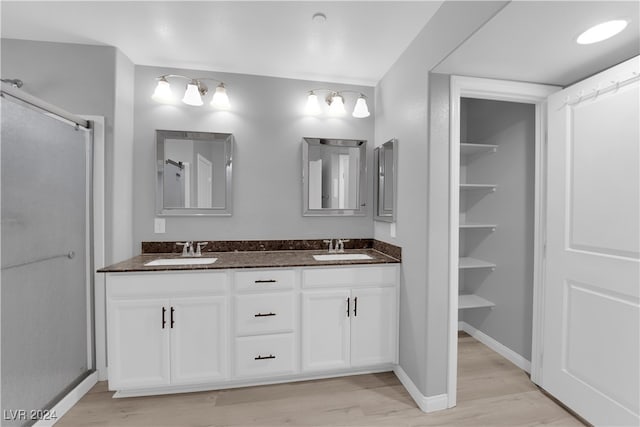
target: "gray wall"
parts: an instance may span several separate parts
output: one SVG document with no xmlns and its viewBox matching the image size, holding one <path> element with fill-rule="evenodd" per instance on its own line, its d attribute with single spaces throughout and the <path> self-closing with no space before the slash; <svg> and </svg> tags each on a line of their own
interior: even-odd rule
<svg viewBox="0 0 640 427">
<path fill-rule="evenodd" d="M 448 105 L 443 87 L 448 87 L 445 78 L 437 78 L 436 82 L 441 89 L 431 101 L 429 71 L 508 2 L 445 2 L 430 21 L 382 79 L 376 88 L 376 114 L 375 118 L 376 146 L 392 138 L 398 138 L 398 195 L 397 238 L 391 238 L 388 223 L 376 223 L 374 237 L 403 247 L 400 301 L 400 365 L 423 394 L 429 396 L 444 394 L 447 389 L 448 259 L 448 123 L 443 123 L 444 116 L 448 117 Z"/>
<path fill-rule="evenodd" d="M 461 288 L 468 293 L 474 293 L 495 303 L 493 310 L 480 309 L 461 311 L 460 320 L 465 321 L 530 361 L 532 337 L 534 212 L 535 136 L 535 105 L 475 99 L 464 99 L 461 108 L 466 110 L 466 114 L 461 114 L 461 135 L 466 133 L 468 142 L 495 144 L 499 145 L 498 152 L 477 157 L 466 164 L 467 181 L 473 183 L 495 183 L 498 187 L 496 192 L 484 195 L 476 192 L 467 192 L 466 221 L 471 222 L 485 222 L 499 224 L 495 232 L 490 233 L 485 230 L 467 231 L 462 233 L 461 249 L 465 255 L 497 263 L 496 271 L 470 271 L 461 276 Z"/>
<path fill-rule="evenodd" d="M 1 44 L 1 78 L 20 78 L 24 83 L 22 90 L 75 114 L 105 116 L 105 155 L 106 183 L 105 244 L 106 262 L 111 263 L 131 256 L 131 198 L 129 189 L 131 178 L 131 129 L 133 118 L 131 103 L 131 82 L 133 74 L 133 65 L 125 56 L 112 47 L 2 39 Z M 117 170 L 117 176 L 112 172 Z"/>
<path fill-rule="evenodd" d="M 367 217 L 337 218 L 302 217 L 301 157 L 302 137 L 350 138 L 368 140 L 367 163 L 371 169 L 374 134 L 373 88 L 258 76 L 142 66 L 135 66 L 135 130 L 133 191 L 134 195 L 134 245 L 139 252 L 140 241 L 181 240 L 296 239 L 338 237 L 371 237 L 373 233 L 371 205 Z M 155 200 L 155 129 L 234 133 L 235 147 L 233 170 L 233 217 L 166 217 L 166 234 L 154 234 Z M 199 77 L 213 77 L 225 81 L 232 108 L 228 111 L 219 111 L 208 105 L 211 95 L 207 96 L 203 107 L 192 107 L 179 103 L 175 105 L 159 104 L 150 99 L 156 84 L 156 77 L 168 73 Z M 357 119 L 347 115 L 341 118 L 304 116 L 307 92 L 318 87 L 356 90 L 364 93 L 369 99 L 372 116 L 365 119 Z M 348 110 L 353 107 L 356 98 L 347 94 L 345 101 Z M 372 181 L 369 176 L 367 186 L 367 199 L 372 200 Z M 214 83 L 207 82 L 211 89 L 216 88 Z"/>
</svg>

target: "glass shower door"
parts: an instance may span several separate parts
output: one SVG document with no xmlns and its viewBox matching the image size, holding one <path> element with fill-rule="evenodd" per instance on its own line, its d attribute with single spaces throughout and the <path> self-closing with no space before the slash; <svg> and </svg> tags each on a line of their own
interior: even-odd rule
<svg viewBox="0 0 640 427">
<path fill-rule="evenodd" d="M 1 356 L 2 426 L 32 425 L 31 415 L 43 415 L 35 411 L 51 408 L 63 396 L 89 374 L 92 368 L 92 346 L 90 298 L 90 261 L 91 131 L 3 95 L 1 102 L 1 281 Z"/>
</svg>

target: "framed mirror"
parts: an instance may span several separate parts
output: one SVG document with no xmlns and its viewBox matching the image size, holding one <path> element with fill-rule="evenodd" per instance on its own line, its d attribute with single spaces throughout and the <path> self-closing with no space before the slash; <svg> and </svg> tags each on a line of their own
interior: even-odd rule
<svg viewBox="0 0 640 427">
<path fill-rule="evenodd" d="M 395 222 L 396 217 L 397 183 L 397 139 L 392 139 L 377 147 L 374 151 L 374 169 L 377 173 L 374 177 L 374 219 L 378 221 Z"/>
<path fill-rule="evenodd" d="M 156 130 L 156 161 L 157 165 L 156 184 L 156 214 L 165 216 L 218 215 L 230 216 L 232 212 L 232 158 L 234 138 L 232 134 L 218 133 L 163 130 Z"/>
<path fill-rule="evenodd" d="M 304 138 L 303 143 L 303 216 L 366 216 L 366 140 L 342 139 Z"/>
</svg>

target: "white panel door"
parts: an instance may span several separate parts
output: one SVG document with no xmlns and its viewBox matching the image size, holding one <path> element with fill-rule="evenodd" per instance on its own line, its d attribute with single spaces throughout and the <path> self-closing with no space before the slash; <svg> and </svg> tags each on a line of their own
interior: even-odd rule
<svg viewBox="0 0 640 427">
<path fill-rule="evenodd" d="M 169 302 L 165 299 L 141 299 L 133 300 L 111 301 L 108 308 L 108 343 L 108 360 L 109 386 L 111 390 L 122 390 L 134 388 L 143 388 L 166 385 L 170 384 L 170 369 L 169 356 L 170 352 L 169 315 Z"/>
<path fill-rule="evenodd" d="M 302 353 L 303 361 L 302 365 L 303 371 L 313 371 L 348 368 L 350 364 L 350 311 L 351 305 L 350 290 L 305 291 L 302 295 L 303 304 L 302 309 Z"/>
<path fill-rule="evenodd" d="M 218 381 L 227 377 L 228 328 L 227 321 L 227 307 L 226 296 L 202 296 L 204 297 L 175 298 L 171 300 L 170 314 L 171 342 L 171 385 L 206 383 Z"/>
<path fill-rule="evenodd" d="M 396 287 L 380 287 L 376 288 L 353 289 L 352 293 L 353 303 L 351 322 L 351 366 L 362 366 L 395 362 L 396 346 Z"/>
<path fill-rule="evenodd" d="M 628 80 L 640 67 L 639 59 L 635 58 L 568 88 L 549 97 L 547 248 L 544 293 L 544 313 L 542 387 L 594 425 L 638 425 L 640 366 L 639 338 L 640 238 L 640 167 L 639 160 L 640 96 L 638 80 Z M 607 90 L 615 82 L 625 80 L 626 84 Z"/>
</svg>

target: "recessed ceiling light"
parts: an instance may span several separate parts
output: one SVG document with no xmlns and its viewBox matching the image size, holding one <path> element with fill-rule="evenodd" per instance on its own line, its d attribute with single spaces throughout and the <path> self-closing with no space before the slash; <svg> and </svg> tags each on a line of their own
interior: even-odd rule
<svg viewBox="0 0 640 427">
<path fill-rule="evenodd" d="M 312 17 L 312 22 L 316 24 L 320 24 L 325 22 L 327 18 L 325 14 L 320 12 L 316 12 Z"/>
<path fill-rule="evenodd" d="M 614 20 L 606 22 L 594 26 L 585 31 L 577 38 L 576 42 L 583 45 L 590 44 L 602 41 L 612 37 L 624 30 L 628 24 L 626 20 Z"/>
</svg>

